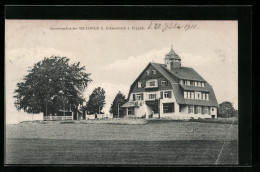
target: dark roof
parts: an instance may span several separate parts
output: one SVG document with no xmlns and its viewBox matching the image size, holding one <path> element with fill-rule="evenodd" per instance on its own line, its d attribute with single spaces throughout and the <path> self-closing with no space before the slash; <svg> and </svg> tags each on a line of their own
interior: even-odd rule
<svg viewBox="0 0 260 172">
<path fill-rule="evenodd" d="M 174 94 L 176 101 L 180 104 L 186 104 L 184 97 L 180 88 L 179 84 L 172 84 Z"/>
<path fill-rule="evenodd" d="M 180 85 L 181 88 L 188 91 L 196 91 L 209 92 L 209 88 L 205 86 L 206 87 L 198 87 L 194 86 Z"/>
<path fill-rule="evenodd" d="M 211 106 L 215 106 L 218 107 L 218 103 L 213 89 L 211 85 L 209 85 L 206 81 L 205 85 L 209 90 L 209 98 L 211 99 L 209 99 Z"/>
<path fill-rule="evenodd" d="M 169 71 L 178 78 L 183 79 L 189 80 L 200 81 L 204 81 L 205 83 L 205 80 L 192 68 L 185 67 L 173 68 L 170 70 L 165 66 L 167 65 L 162 65 L 162 66 L 164 69 Z"/>
<path fill-rule="evenodd" d="M 187 99 L 185 100 L 186 104 L 191 105 L 207 106 L 211 106 L 211 105 L 210 101 L 204 100 L 199 100 L 191 99 Z"/>
<path fill-rule="evenodd" d="M 171 74 L 170 74 L 161 67 L 162 64 L 155 63 L 151 63 L 152 66 L 154 66 L 154 68 L 160 72 L 164 77 L 172 83 L 178 83 L 178 81 L 174 78 L 173 78 Z"/>
<path fill-rule="evenodd" d="M 147 66 L 131 86 L 128 97 L 129 98 L 131 92 L 134 84 L 139 78 L 146 69 L 151 65 L 163 75 L 166 79 L 170 81 L 171 84 L 173 89 L 174 95 L 178 104 L 194 105 L 207 106 L 214 106 L 218 107 L 218 103 L 215 96 L 213 89 L 194 69 L 186 67 L 181 67 L 170 70 L 165 66 L 167 65 L 156 63 L 149 63 Z M 209 92 L 209 101 L 203 100 L 198 100 L 194 99 L 192 100 L 188 99 L 184 99 L 184 97 L 181 89 L 188 90 Z M 199 81 L 204 81 L 205 83 L 205 87 L 199 87 L 191 86 L 179 85 L 178 80 L 178 78 L 183 79 Z M 131 102 L 128 102 L 121 107 L 132 107 L 136 106 L 132 103 L 132 105 Z"/>
<path fill-rule="evenodd" d="M 165 59 L 176 59 L 180 60 L 182 59 L 178 56 L 179 55 L 175 53 L 173 49 L 173 48 L 172 46 L 170 52 L 165 55 Z"/>
</svg>

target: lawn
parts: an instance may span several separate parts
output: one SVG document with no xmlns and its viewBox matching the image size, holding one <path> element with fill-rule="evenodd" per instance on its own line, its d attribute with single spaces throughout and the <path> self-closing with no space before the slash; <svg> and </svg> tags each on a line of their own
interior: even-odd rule
<svg viewBox="0 0 260 172">
<path fill-rule="evenodd" d="M 178 165 L 187 164 L 198 165 L 203 164 L 207 165 L 224 164 L 237 164 L 238 160 L 238 147 L 237 143 L 238 135 L 238 129 L 237 125 L 233 124 L 194 122 L 185 121 L 187 122 L 172 121 L 135 123 L 133 119 L 128 125 L 124 123 L 124 125 L 111 122 L 106 123 L 102 122 L 82 123 L 30 123 L 22 123 L 14 125 L 6 125 L 6 155 L 5 159 L 7 164 L 123 164 L 153 164 Z"/>
</svg>

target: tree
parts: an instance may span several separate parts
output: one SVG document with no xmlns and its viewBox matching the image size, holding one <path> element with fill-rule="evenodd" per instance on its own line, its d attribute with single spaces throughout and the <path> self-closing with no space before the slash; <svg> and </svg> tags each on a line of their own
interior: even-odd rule
<svg viewBox="0 0 260 172">
<path fill-rule="evenodd" d="M 111 105 L 110 111 L 109 112 L 113 114 L 113 117 L 122 117 L 123 115 L 123 108 L 121 106 L 127 102 L 127 99 L 125 97 L 125 95 L 124 95 L 119 91 L 117 95 L 115 97 L 112 104 Z"/>
<path fill-rule="evenodd" d="M 54 114 L 60 110 L 71 109 L 76 109 L 79 103 L 80 105 L 84 100 L 82 93 L 87 86 L 88 83 L 92 81 L 89 77 L 90 74 L 85 73 L 85 66 L 80 67 L 80 62 L 77 63 L 69 64 L 70 59 L 66 57 L 51 56 L 53 57 L 47 58 L 45 57 L 41 62 L 35 63 L 33 67 L 28 70 L 29 73 L 24 77 L 22 82 L 17 83 L 17 88 L 14 92 L 16 100 L 15 106 L 19 110 L 23 109 L 25 112 L 37 114 L 43 112 L 45 117 L 49 114 Z"/>
<path fill-rule="evenodd" d="M 220 104 L 219 105 L 218 112 L 218 116 L 221 117 L 225 118 L 229 117 L 233 117 L 237 115 L 237 110 L 235 110 L 232 103 L 227 101 L 224 102 Z"/>
<path fill-rule="evenodd" d="M 86 108 L 90 115 L 91 114 L 100 114 L 105 104 L 105 92 L 103 88 L 99 87 L 97 88 L 95 88 L 92 93 L 89 97 L 89 101 L 87 102 L 87 106 Z"/>
</svg>

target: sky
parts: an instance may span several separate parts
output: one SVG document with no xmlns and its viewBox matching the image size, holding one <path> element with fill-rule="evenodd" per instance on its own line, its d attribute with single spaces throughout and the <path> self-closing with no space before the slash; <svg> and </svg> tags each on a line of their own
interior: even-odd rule
<svg viewBox="0 0 260 172">
<path fill-rule="evenodd" d="M 60 56 L 65 56 L 71 59 L 71 62 L 80 62 L 81 65 L 86 67 L 86 72 L 91 73 L 90 78 L 94 81 L 89 84 L 84 93 L 86 100 L 88 100 L 89 94 L 97 87 L 102 87 L 106 92 L 106 104 L 103 112 L 108 113 L 112 102 L 116 94 L 120 91 L 127 96 L 130 86 L 148 64 L 150 62 L 164 63 L 165 54 L 169 52 L 172 44 L 174 50 L 180 57 L 182 61 L 182 66 L 191 67 L 195 69 L 208 83 L 212 85 L 219 104 L 224 101 L 231 101 L 236 109 L 238 106 L 238 30 L 237 21 L 194 21 L 169 20 L 165 21 L 135 20 L 119 20 L 115 21 L 111 20 L 6 20 L 5 37 L 5 101 L 6 123 L 17 123 L 20 121 L 36 119 L 42 119 L 42 114 L 32 116 L 22 111 L 17 111 L 14 105 L 13 93 L 18 82 L 21 82 L 23 77 L 28 74 L 27 70 L 35 63 L 53 55 Z"/>
</svg>

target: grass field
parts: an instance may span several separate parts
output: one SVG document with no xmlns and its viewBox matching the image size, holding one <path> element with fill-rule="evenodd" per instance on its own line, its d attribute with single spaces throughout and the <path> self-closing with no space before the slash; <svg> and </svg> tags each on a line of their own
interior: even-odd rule
<svg viewBox="0 0 260 172">
<path fill-rule="evenodd" d="M 137 164 L 180 165 L 185 164 L 196 165 L 237 164 L 238 160 L 238 147 L 237 143 L 238 137 L 238 130 L 237 125 L 233 124 L 194 122 L 162 121 L 153 122 L 135 123 L 133 119 L 128 126 L 112 122 L 104 123 L 97 122 L 87 123 L 67 123 L 63 124 L 55 123 L 22 123 L 15 125 L 6 125 L 6 149 L 5 160 L 6 164 L 122 164 Z"/>
</svg>

